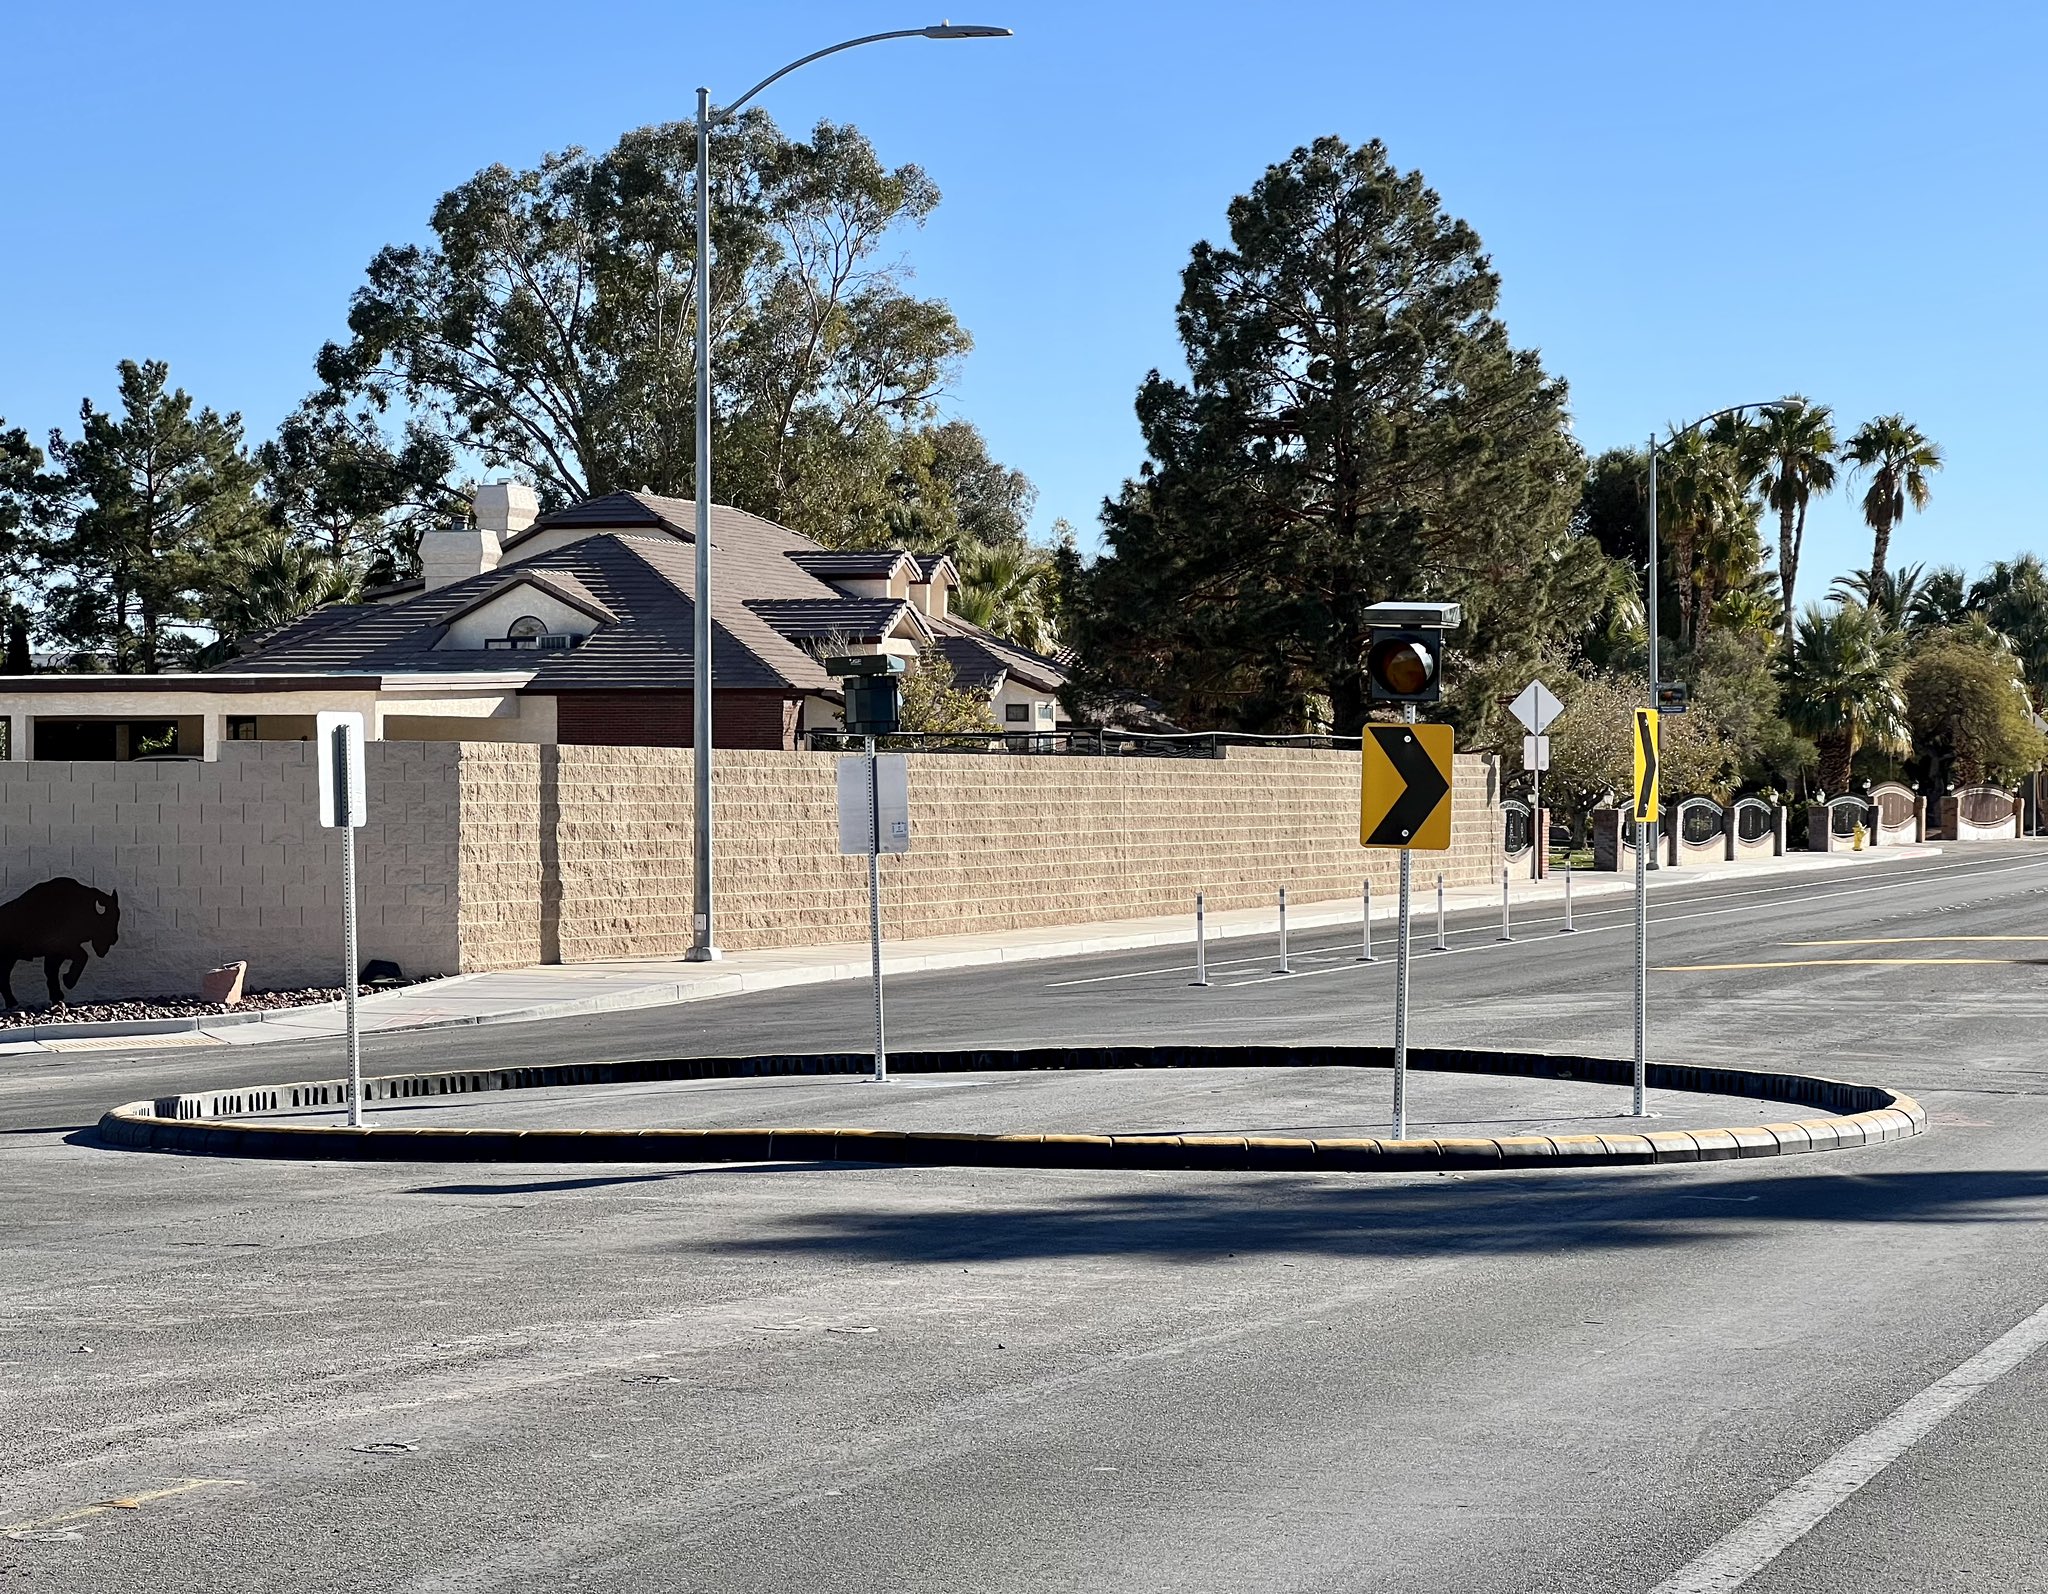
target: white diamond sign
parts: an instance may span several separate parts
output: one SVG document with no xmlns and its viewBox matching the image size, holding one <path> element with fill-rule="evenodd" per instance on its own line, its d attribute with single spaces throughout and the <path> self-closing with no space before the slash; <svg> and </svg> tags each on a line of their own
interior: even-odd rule
<svg viewBox="0 0 2048 1594">
<path fill-rule="evenodd" d="M 1539 681 L 1532 681 L 1510 705 L 1510 711 L 1531 734 L 1540 736 L 1562 711 L 1564 705 Z"/>
</svg>

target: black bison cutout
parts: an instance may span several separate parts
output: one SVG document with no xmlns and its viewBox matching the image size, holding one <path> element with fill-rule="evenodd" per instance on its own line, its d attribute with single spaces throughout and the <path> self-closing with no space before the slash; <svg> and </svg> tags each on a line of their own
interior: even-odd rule
<svg viewBox="0 0 2048 1594">
<path fill-rule="evenodd" d="M 119 892 L 104 893 L 66 876 L 40 883 L 0 907 L 0 994 L 8 1010 L 19 1006 L 10 982 L 16 962 L 42 958 L 52 1007 L 64 1005 L 63 990 L 75 987 L 88 961 L 87 946 L 104 959 L 119 938 Z"/>
</svg>

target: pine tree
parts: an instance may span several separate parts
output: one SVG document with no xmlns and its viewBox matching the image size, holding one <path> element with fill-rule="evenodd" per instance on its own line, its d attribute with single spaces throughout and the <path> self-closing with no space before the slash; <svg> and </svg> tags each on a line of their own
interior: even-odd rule
<svg viewBox="0 0 2048 1594">
<path fill-rule="evenodd" d="M 198 410 L 183 389 L 169 390 L 166 363 L 122 361 L 118 412 L 104 412 L 84 400 L 76 439 L 53 433 L 50 446 L 69 525 L 53 538 L 49 558 L 57 579 L 49 596 L 50 625 L 58 636 L 124 672 L 153 673 L 190 656 L 200 641 L 190 628 L 204 620 L 203 597 L 217 586 L 221 566 L 260 524 L 253 491 L 259 472 L 243 449 L 240 415 Z"/>
<path fill-rule="evenodd" d="M 1230 246 L 1198 244 L 1184 273 L 1178 321 L 1191 381 L 1149 375 L 1136 405 L 1151 458 L 1104 511 L 1110 550 L 1077 581 L 1077 647 L 1090 666 L 1082 691 L 1145 693 L 1182 723 L 1293 731 L 1326 719 L 1337 732 L 1355 732 L 1367 716 L 1360 666 L 1368 604 L 1387 599 L 1460 600 L 1468 619 L 1454 640 L 1451 715 L 1471 729 L 1493 716 L 1492 681 L 1538 655 L 1547 640 L 1584 630 L 1603 591 L 1604 554 L 1571 528 L 1584 466 L 1565 424 L 1565 390 L 1495 317 L 1499 284 L 1472 228 L 1445 213 L 1418 173 L 1398 173 L 1377 141 L 1354 149 L 1333 136 L 1296 151 L 1229 207 Z"/>
</svg>

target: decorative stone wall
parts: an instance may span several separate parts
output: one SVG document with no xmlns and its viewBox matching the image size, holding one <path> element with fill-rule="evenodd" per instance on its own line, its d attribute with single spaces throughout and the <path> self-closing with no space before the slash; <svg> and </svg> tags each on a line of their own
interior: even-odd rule
<svg viewBox="0 0 2048 1594">
<path fill-rule="evenodd" d="M 885 930 L 894 939 L 1189 911 L 1197 889 L 1215 909 L 1271 904 L 1283 884 L 1296 904 L 1393 890 L 1398 854 L 1358 847 L 1358 754 L 1237 748 L 1221 759 L 911 755 L 912 852 L 883 858 Z M 691 941 L 692 754 L 686 749 L 389 742 L 368 746 L 370 825 L 359 835 L 360 949 L 418 974 L 681 954 Z M 217 764 L 0 764 L 0 901 L 56 874 L 122 893 L 122 943 L 79 984 L 78 999 L 189 992 L 207 967 L 246 957 L 252 987 L 339 982 L 339 836 L 316 825 L 313 750 L 308 743 L 227 743 Z M 717 755 L 718 943 L 731 950 L 860 940 L 866 932 L 865 859 L 837 853 L 835 758 L 806 752 L 730 750 Z M 1502 865 L 1503 820 L 1490 764 L 1473 756 L 1458 759 L 1451 851 L 1417 856 L 1418 882 L 1491 883 Z M 22 968 L 16 993 L 39 1002 L 40 972 Z"/>
</svg>

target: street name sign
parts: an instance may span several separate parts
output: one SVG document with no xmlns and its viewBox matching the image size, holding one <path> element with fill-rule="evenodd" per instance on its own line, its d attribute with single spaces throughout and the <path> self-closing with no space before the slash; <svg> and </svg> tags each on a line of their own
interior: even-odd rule
<svg viewBox="0 0 2048 1594">
<path fill-rule="evenodd" d="M 1451 844 L 1451 798 L 1454 745 L 1454 728 L 1444 725 L 1367 725 L 1361 738 L 1362 770 L 1360 842 L 1361 846 L 1415 850 L 1448 850 Z"/>
<path fill-rule="evenodd" d="M 1563 710 L 1563 705 L 1539 679 L 1531 682 L 1509 705 L 1511 712 L 1530 734 L 1540 736 Z"/>
<path fill-rule="evenodd" d="M 1539 773 L 1547 771 L 1550 766 L 1550 738 L 1546 735 L 1536 734 L 1523 737 L 1522 765 L 1525 771 Z"/>
<path fill-rule="evenodd" d="M 1634 754 L 1632 815 L 1637 822 L 1657 822 L 1660 811 L 1659 766 L 1660 735 L 1658 710 L 1638 708 L 1634 712 Z"/>
</svg>

